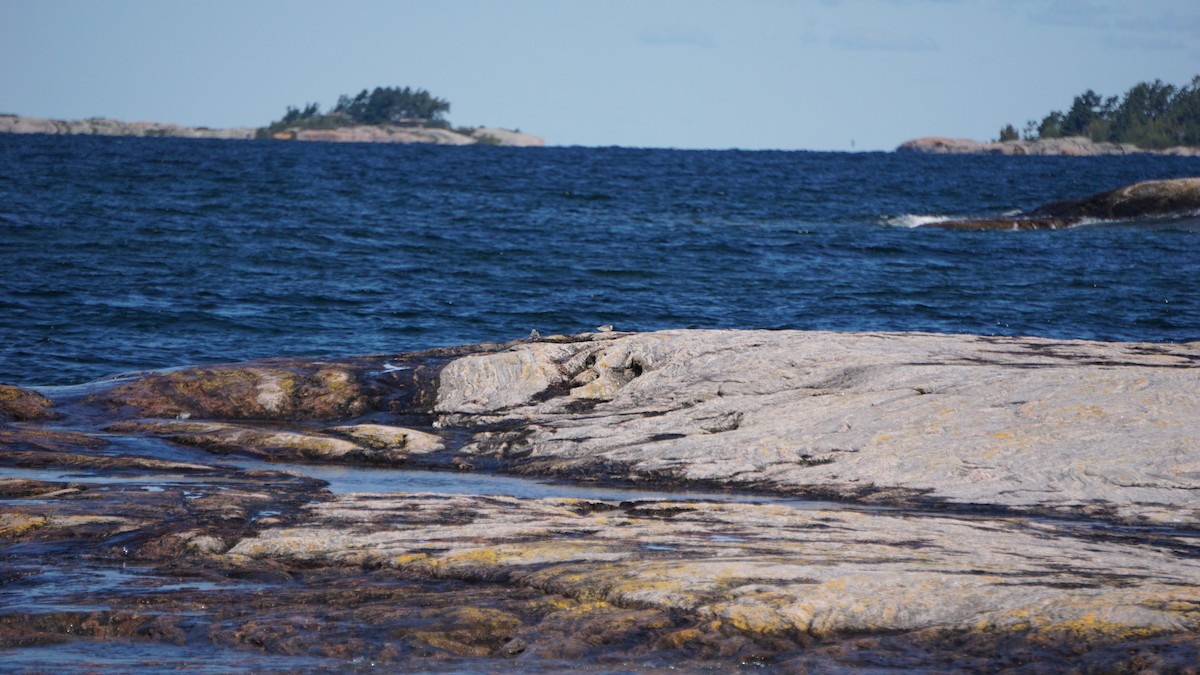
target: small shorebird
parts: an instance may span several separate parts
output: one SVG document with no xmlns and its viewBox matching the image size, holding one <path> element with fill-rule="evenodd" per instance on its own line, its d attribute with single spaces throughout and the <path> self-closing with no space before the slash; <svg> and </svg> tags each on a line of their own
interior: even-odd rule
<svg viewBox="0 0 1200 675">
<path fill-rule="evenodd" d="M 605 332 L 611 332 L 614 330 L 614 326 L 611 324 L 607 324 L 596 327 L 596 331 L 604 333 Z"/>
<path fill-rule="evenodd" d="M 532 329 L 530 332 L 529 339 L 534 340 L 541 338 L 539 333 L 536 329 Z"/>
</svg>

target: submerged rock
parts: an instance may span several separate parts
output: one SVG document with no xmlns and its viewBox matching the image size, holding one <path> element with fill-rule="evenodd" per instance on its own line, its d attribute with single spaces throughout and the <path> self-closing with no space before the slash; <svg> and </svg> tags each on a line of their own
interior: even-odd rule
<svg viewBox="0 0 1200 675">
<path fill-rule="evenodd" d="M 1091 220 L 1122 220 L 1161 217 L 1181 217 L 1196 216 L 1200 211 L 1200 177 L 1168 180 L 1147 181 L 1090 196 L 1085 198 L 1052 203 L 1012 216 L 928 222 L 920 226 L 947 229 L 989 230 L 993 229 L 1010 230 L 1060 229 Z"/>
</svg>

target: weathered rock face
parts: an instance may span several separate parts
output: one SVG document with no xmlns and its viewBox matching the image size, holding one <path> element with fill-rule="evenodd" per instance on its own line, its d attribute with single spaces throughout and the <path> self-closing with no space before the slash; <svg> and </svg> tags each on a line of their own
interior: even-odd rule
<svg viewBox="0 0 1200 675">
<path fill-rule="evenodd" d="M 983 643 L 1014 634 L 1034 643 L 1104 644 L 1200 630 L 1200 565 L 1195 544 L 1183 538 L 1155 550 L 1104 537 L 1079 523 L 960 519 L 949 515 L 810 509 L 789 506 L 695 502 L 629 502 L 621 504 L 575 500 L 521 500 L 499 497 L 360 494 L 313 506 L 302 525 L 269 529 L 230 548 L 227 557 L 321 565 L 380 567 L 457 580 L 498 581 L 604 606 L 653 608 L 692 618 L 692 630 L 679 643 L 702 642 L 706 634 L 726 625 L 744 635 L 789 638 L 904 632 L 917 646 L 929 638 L 918 631 L 934 628 L 969 635 Z"/>
<path fill-rule="evenodd" d="M 1142 182 L 1083 198 L 1047 204 L 1014 216 L 993 217 L 931 222 L 921 226 L 948 229 L 986 230 L 991 229 L 1012 230 L 1059 229 L 1072 226 L 1088 220 L 1143 219 L 1157 217 L 1196 217 L 1200 212 L 1200 178 L 1179 179 Z"/>
<path fill-rule="evenodd" d="M 1131 144 L 1103 143 L 1092 142 L 1089 138 L 1077 136 L 1031 141 L 982 142 L 976 140 L 960 138 L 924 137 L 906 141 L 897 148 L 897 152 L 906 152 L 930 154 L 980 154 L 1025 155 L 1082 156 L 1145 154 L 1156 154 L 1182 156 L 1200 156 L 1200 147 L 1182 146 L 1158 150 L 1141 148 Z"/>
<path fill-rule="evenodd" d="M 1200 343 L 1163 345 L 923 334 L 772 331 L 666 331 L 646 334 L 600 333 L 398 355 L 319 361 L 291 359 L 155 373 L 60 396 L 53 422 L 27 413 L 0 423 L 0 644 L 27 670 L 51 670 L 55 655 L 39 662 L 37 647 L 84 638 L 101 642 L 106 663 L 127 648 L 138 665 L 146 643 L 184 646 L 194 655 L 179 668 L 272 656 L 280 670 L 331 670 L 360 658 L 399 668 L 460 670 L 606 668 L 726 669 L 747 662 L 791 671 L 848 669 L 987 670 L 1022 667 L 1173 671 L 1196 666 L 1200 653 Z M 495 468 L 567 478 L 730 488 L 722 497 L 547 498 L 402 492 L 333 494 L 292 462 L 369 463 L 392 479 L 380 465 Z M 283 471 L 248 470 L 214 454 L 236 453 L 273 460 Z M 33 392 L 15 393 L 41 411 L 49 401 Z M 804 503 L 787 495 L 855 501 Z M 739 487 L 773 491 L 774 497 L 735 492 Z"/>
<path fill-rule="evenodd" d="M 582 478 L 598 476 L 629 480 L 666 479 L 785 490 L 808 495 L 890 499 L 922 496 L 960 503 L 1060 509 L 1110 510 L 1125 517 L 1200 523 L 1200 471 L 1200 345 L 1123 344 L 922 334 L 731 331 L 671 331 L 632 335 L 597 335 L 595 342 L 519 345 L 505 351 L 456 359 L 443 369 L 436 407 L 444 425 L 478 426 L 479 431 L 461 452 L 502 457 L 516 470 Z"/>
</svg>

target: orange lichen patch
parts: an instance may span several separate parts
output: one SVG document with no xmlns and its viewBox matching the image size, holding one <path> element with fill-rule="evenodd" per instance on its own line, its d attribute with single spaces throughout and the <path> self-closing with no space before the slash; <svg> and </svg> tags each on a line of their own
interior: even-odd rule
<svg viewBox="0 0 1200 675">
<path fill-rule="evenodd" d="M 698 641 L 705 637 L 705 633 L 697 628 L 686 628 L 666 634 L 658 643 L 660 647 L 670 649 L 678 649 L 684 646 Z"/>
<path fill-rule="evenodd" d="M 498 609 L 466 607 L 448 610 L 439 610 L 437 618 L 442 625 L 435 631 L 418 631 L 412 635 L 426 645 L 461 656 L 488 656 L 511 640 L 514 634 L 523 626 L 523 622 L 516 614 Z"/>
<path fill-rule="evenodd" d="M 46 517 L 16 512 L 0 513 L 0 538 L 15 539 L 45 526 L 48 522 Z"/>
</svg>

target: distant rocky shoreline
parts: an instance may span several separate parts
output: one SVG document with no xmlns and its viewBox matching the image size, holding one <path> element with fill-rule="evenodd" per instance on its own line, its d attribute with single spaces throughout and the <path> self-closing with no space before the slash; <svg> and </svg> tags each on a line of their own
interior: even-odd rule
<svg viewBox="0 0 1200 675">
<path fill-rule="evenodd" d="M 240 127 L 219 129 L 143 121 L 131 122 L 99 117 L 76 120 L 63 120 L 4 114 L 0 114 L 0 133 L 63 135 L 92 135 L 101 136 L 199 138 L 227 140 L 252 140 L 256 138 L 258 128 Z M 325 142 L 422 143 L 440 145 L 461 145 L 484 144 L 520 147 L 536 147 L 545 145 L 544 139 L 534 135 L 506 129 L 481 127 L 472 130 L 470 134 L 448 129 L 392 126 L 357 126 L 324 130 L 299 130 L 273 135 L 274 140 L 318 141 Z"/>
<path fill-rule="evenodd" d="M 938 137 L 923 137 L 907 141 L 899 146 L 896 151 L 902 153 L 941 154 L 992 154 L 1018 156 L 1027 155 L 1054 156 L 1090 156 L 1148 154 L 1179 156 L 1200 156 L 1200 147 L 1180 146 L 1158 150 L 1142 148 L 1131 144 L 1097 143 L 1085 137 L 1076 136 L 1071 137 L 1037 140 L 1020 140 L 1000 142 L 984 142 L 971 139 Z"/>
</svg>

